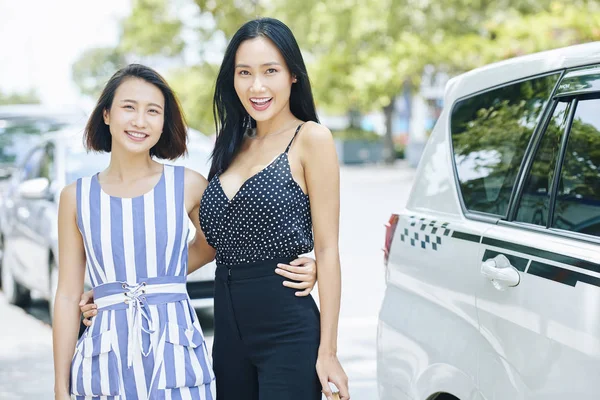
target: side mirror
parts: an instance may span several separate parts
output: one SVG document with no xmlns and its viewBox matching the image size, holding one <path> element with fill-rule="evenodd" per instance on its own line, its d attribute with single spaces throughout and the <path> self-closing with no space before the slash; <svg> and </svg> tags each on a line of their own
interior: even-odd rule
<svg viewBox="0 0 600 400">
<path fill-rule="evenodd" d="M 27 199 L 48 199 L 50 194 L 50 181 L 46 178 L 35 178 L 22 182 L 18 187 L 18 192 L 21 197 Z"/>
</svg>

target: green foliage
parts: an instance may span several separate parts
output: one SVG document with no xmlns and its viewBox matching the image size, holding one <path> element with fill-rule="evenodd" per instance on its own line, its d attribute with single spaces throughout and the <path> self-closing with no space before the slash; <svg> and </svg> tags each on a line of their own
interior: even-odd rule
<svg viewBox="0 0 600 400">
<path fill-rule="evenodd" d="M 120 48 L 124 53 L 132 53 L 141 56 L 158 55 L 170 57 L 180 54 L 184 47 L 183 39 L 180 36 L 183 24 L 177 17 L 173 15 L 174 11 L 168 7 L 168 3 L 164 0 L 136 0 L 133 4 L 133 9 L 131 15 L 123 21 Z"/>
<path fill-rule="evenodd" d="M 291 28 L 303 50 L 313 85 L 317 106 L 322 110 L 343 114 L 351 108 L 364 112 L 385 109 L 407 84 L 417 91 L 423 68 L 428 65 L 455 74 L 495 61 L 522 54 L 588 41 L 600 39 L 600 9 L 597 1 L 573 0 L 566 2 L 547 0 L 372 0 L 301 1 L 281 0 L 194 0 L 187 3 L 196 7 L 202 22 L 193 27 L 201 41 L 197 50 L 200 54 L 206 44 L 220 38 L 229 39 L 244 22 L 258 16 L 270 16 L 281 19 Z M 86 55 L 88 65 L 81 61 L 78 84 L 86 94 L 95 93 L 94 70 L 103 70 L 102 65 L 114 72 L 114 65 L 122 60 L 120 55 L 177 57 L 184 48 L 182 33 L 185 27 L 174 11 L 184 0 L 173 3 L 165 0 L 134 0 L 132 14 L 123 21 L 121 42 L 114 54 L 107 53 L 105 57 Z M 204 61 L 198 65 L 181 68 L 166 75 L 178 92 L 192 125 L 209 133 L 212 129 L 212 93 L 216 67 Z"/>
<path fill-rule="evenodd" d="M 40 102 L 39 96 L 35 90 L 30 90 L 26 92 L 3 93 L 0 89 L 0 105 L 25 104 L 39 104 Z"/>
<path fill-rule="evenodd" d="M 117 49 L 105 47 L 103 48 L 93 48 L 84 52 L 72 66 L 72 76 L 81 93 L 96 99 L 100 94 L 107 81 L 117 70 L 125 65 L 125 57 Z"/>
<path fill-rule="evenodd" d="M 170 72 L 167 79 L 172 86 L 178 96 L 184 110 L 188 125 L 207 134 L 213 133 L 215 128 L 213 114 L 213 97 L 216 78 L 219 67 L 205 63 L 197 66 L 178 69 Z"/>
</svg>

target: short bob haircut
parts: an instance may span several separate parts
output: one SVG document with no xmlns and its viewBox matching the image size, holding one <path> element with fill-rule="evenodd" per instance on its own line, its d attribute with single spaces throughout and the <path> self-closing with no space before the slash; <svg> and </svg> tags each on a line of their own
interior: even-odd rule
<svg viewBox="0 0 600 400">
<path fill-rule="evenodd" d="M 161 75 L 152 69 L 141 64 L 131 64 L 115 72 L 104 88 L 96 106 L 93 111 L 85 127 L 84 136 L 85 147 L 89 150 L 100 152 L 111 152 L 112 137 L 108 126 L 104 123 L 103 112 L 106 110 L 110 111 L 117 88 L 127 79 L 136 78 L 144 80 L 160 89 L 165 99 L 164 120 L 163 132 L 157 144 L 150 149 L 150 157 L 173 160 L 187 153 L 187 125 L 178 100 L 173 91 Z"/>
</svg>

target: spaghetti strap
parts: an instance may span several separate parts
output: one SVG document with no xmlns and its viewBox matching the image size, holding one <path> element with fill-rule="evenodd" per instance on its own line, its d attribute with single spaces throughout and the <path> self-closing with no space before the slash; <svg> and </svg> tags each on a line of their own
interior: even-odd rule
<svg viewBox="0 0 600 400">
<path fill-rule="evenodd" d="M 305 123 L 301 123 L 297 128 L 294 135 L 288 145 L 285 151 L 286 155 L 287 154 L 294 140 L 299 132 L 301 128 L 304 124 Z"/>
</svg>

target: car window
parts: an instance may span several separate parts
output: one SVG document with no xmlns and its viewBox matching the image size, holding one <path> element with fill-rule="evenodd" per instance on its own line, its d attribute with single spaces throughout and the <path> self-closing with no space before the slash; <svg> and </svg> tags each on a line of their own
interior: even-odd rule
<svg viewBox="0 0 600 400">
<path fill-rule="evenodd" d="M 21 180 L 23 181 L 39 177 L 41 162 L 45 152 L 43 148 L 40 147 L 31 152 L 29 156 L 23 165 Z"/>
<path fill-rule="evenodd" d="M 110 153 L 87 152 L 81 145 L 75 145 L 67 148 L 67 154 L 64 161 L 66 173 L 65 179 L 67 184 L 71 183 L 82 177 L 86 177 L 91 176 L 103 170 L 108 166 L 110 159 Z"/>
<path fill-rule="evenodd" d="M 0 164 L 18 164 L 22 159 L 21 157 L 36 144 L 39 143 L 39 136 L 45 133 L 56 131 L 67 126 L 70 122 L 49 118 L 28 118 L 24 117 L 20 118 L 12 117 L 14 118 L 0 118 Z"/>
<path fill-rule="evenodd" d="M 455 163 L 462 197 L 467 210 L 501 216 L 506 216 L 509 201 L 516 178 L 529 141 L 548 102 L 560 74 L 554 74 L 509 85 L 482 93 L 460 101 L 453 108 L 451 118 L 451 132 Z"/>
<path fill-rule="evenodd" d="M 552 117 L 544 133 L 536 153 L 524 187 L 516 217 L 517 221 L 540 225 L 546 227 L 548 220 L 548 212 L 550 203 L 550 199 L 557 161 L 561 145 L 561 140 L 565 131 L 571 103 L 561 102 L 556 105 Z"/>
<path fill-rule="evenodd" d="M 573 121 L 570 131 L 558 187 L 552 227 L 600 237 L 600 99 L 580 100 L 577 104 Z"/>
<path fill-rule="evenodd" d="M 40 166 L 39 177 L 43 177 L 48 179 L 51 183 L 55 179 L 54 164 L 54 146 L 50 143 L 45 149 L 43 158 Z"/>
</svg>

